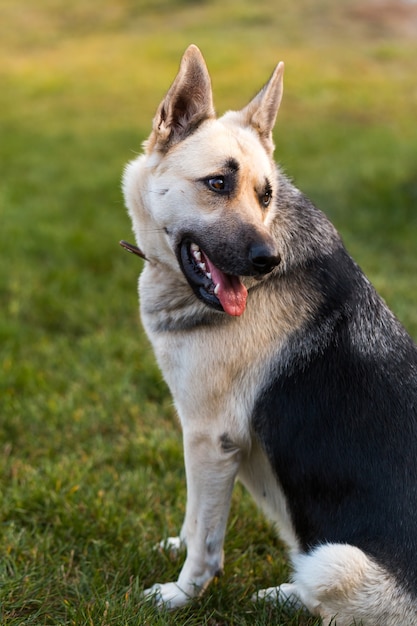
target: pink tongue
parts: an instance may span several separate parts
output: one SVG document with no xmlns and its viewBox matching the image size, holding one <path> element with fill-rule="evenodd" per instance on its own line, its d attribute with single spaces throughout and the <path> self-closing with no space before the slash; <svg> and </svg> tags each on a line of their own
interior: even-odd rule
<svg viewBox="0 0 417 626">
<path fill-rule="evenodd" d="M 222 272 L 205 256 L 205 262 L 207 267 L 211 274 L 212 280 L 215 285 L 218 285 L 218 289 L 216 294 L 225 312 L 233 316 L 240 316 L 244 312 L 246 305 L 247 293 L 247 289 L 241 282 L 238 276 L 229 275 Z"/>
</svg>

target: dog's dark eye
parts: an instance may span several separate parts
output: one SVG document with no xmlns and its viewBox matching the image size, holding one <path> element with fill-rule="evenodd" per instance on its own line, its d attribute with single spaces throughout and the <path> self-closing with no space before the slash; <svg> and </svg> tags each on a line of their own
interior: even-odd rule
<svg viewBox="0 0 417 626">
<path fill-rule="evenodd" d="M 260 198 L 261 204 L 262 202 L 263 207 L 268 207 L 271 201 L 272 197 L 272 191 L 270 187 L 268 186 L 264 191 Z"/>
<path fill-rule="evenodd" d="M 214 177 L 207 180 L 206 182 L 210 189 L 217 192 L 222 192 L 227 191 L 225 178 L 221 176 L 217 176 L 219 177 Z"/>
<path fill-rule="evenodd" d="M 208 176 L 201 179 L 200 180 L 210 191 L 215 193 L 221 195 L 231 196 L 234 192 L 236 185 L 236 175 L 232 172 L 221 174 Z"/>
</svg>

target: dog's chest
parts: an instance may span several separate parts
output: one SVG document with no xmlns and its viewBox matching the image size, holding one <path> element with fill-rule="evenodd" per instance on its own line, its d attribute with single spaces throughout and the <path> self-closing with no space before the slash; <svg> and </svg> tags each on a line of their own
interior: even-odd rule
<svg viewBox="0 0 417 626">
<path fill-rule="evenodd" d="M 176 403 L 182 411 L 190 412 L 203 407 L 210 401 L 214 412 L 217 401 L 222 401 L 238 375 L 242 358 L 236 324 L 218 315 L 218 321 L 209 310 L 194 297 L 189 288 L 151 267 L 147 266 L 142 273 L 139 284 L 142 322 L 151 342 L 159 365 Z M 209 323 L 204 323 L 204 315 L 210 315 Z M 245 356 L 250 361 L 250 355 Z"/>
<path fill-rule="evenodd" d="M 272 374 L 273 364 L 278 358 L 288 332 L 288 301 L 283 297 L 283 303 L 269 290 L 266 299 L 263 290 L 250 291 L 245 312 L 240 318 L 234 318 L 212 312 L 195 298 L 188 286 L 174 281 L 174 277 L 147 264 L 140 278 L 140 297 L 142 322 L 152 344 L 158 363 L 171 392 L 182 423 L 197 419 L 224 424 L 227 429 L 246 434 L 251 430 L 251 417 L 256 400 Z"/>
<path fill-rule="evenodd" d="M 197 330 L 151 335 L 151 339 L 157 360 L 166 381 L 169 386 L 180 415 L 181 420 L 200 417 L 215 419 L 220 414 L 227 422 L 227 415 L 233 412 L 246 420 L 255 400 L 254 396 L 257 386 L 254 380 L 244 382 L 254 367 L 254 363 L 244 357 L 233 345 L 234 333 L 224 333 L 216 327 L 212 329 Z"/>
</svg>

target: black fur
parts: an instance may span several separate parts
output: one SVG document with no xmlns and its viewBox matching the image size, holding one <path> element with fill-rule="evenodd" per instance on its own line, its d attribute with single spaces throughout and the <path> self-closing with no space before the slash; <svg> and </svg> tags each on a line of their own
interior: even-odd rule
<svg viewBox="0 0 417 626">
<path fill-rule="evenodd" d="M 276 361 L 273 381 L 263 389 L 256 402 L 253 419 L 255 432 L 263 445 L 286 496 L 292 520 L 303 550 L 307 551 L 324 542 L 348 543 L 359 547 L 387 569 L 416 597 L 417 593 L 417 348 L 407 333 L 389 310 L 340 243 L 332 252 L 309 259 L 302 271 L 305 290 L 319 292 L 323 296 L 314 314 L 305 327 L 291 335 Z"/>
</svg>

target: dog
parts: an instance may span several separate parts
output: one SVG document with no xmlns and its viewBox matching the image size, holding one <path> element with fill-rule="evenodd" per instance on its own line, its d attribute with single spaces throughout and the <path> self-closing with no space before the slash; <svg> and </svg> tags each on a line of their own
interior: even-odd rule
<svg viewBox="0 0 417 626">
<path fill-rule="evenodd" d="M 185 52 L 176 78 L 159 107 L 143 154 L 125 166 L 122 189 L 138 245 L 129 248 L 146 259 L 139 281 L 141 319 L 173 397 L 183 431 L 187 492 L 186 514 L 180 537 L 166 541 L 172 549 L 184 544 L 188 552 L 177 581 L 157 584 L 144 592 L 158 604 L 175 610 L 202 593 L 222 570 L 224 538 L 234 482 L 238 477 L 277 528 L 288 549 L 293 574 L 290 582 L 258 592 L 256 597 L 291 602 L 322 618 L 324 624 L 379 626 L 417 625 L 417 347 L 346 250 L 339 235 L 326 216 L 297 189 L 274 162 L 273 130 L 283 91 L 283 63 L 279 63 L 267 83 L 245 108 L 216 117 L 209 74 L 201 52 L 193 44 Z"/>
</svg>

